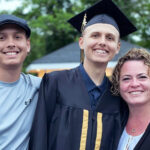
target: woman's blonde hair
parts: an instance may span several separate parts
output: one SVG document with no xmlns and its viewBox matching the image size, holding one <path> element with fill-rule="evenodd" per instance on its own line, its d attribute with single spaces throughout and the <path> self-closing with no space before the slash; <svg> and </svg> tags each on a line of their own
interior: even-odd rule
<svg viewBox="0 0 150 150">
<path fill-rule="evenodd" d="M 150 54 L 147 50 L 140 48 L 134 48 L 132 49 L 126 53 L 123 57 L 120 58 L 115 68 L 114 69 L 113 73 L 111 78 L 112 84 L 111 90 L 114 95 L 119 95 L 119 87 L 120 75 L 121 69 L 123 65 L 126 61 L 133 60 L 142 60 L 146 66 L 147 65 L 150 69 Z"/>
</svg>

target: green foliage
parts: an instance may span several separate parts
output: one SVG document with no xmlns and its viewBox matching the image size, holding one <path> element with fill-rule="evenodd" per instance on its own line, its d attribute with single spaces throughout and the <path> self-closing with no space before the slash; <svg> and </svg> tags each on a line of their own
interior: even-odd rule
<svg viewBox="0 0 150 150">
<path fill-rule="evenodd" d="M 16 15 L 24 18 L 28 21 L 30 26 L 32 30 L 31 41 L 31 54 L 30 54 L 25 62 L 24 67 L 25 67 L 34 60 L 59 48 L 66 45 L 74 40 L 75 36 L 76 34 L 77 36 L 77 32 L 73 30 L 69 24 L 67 22 L 68 19 L 72 17 L 73 14 L 72 11 L 75 7 L 72 2 L 65 0 L 53 0 L 49 1 L 45 0 L 25 0 L 21 8 L 19 8 L 12 13 Z"/>
<path fill-rule="evenodd" d="M 30 64 L 32 61 L 45 55 L 78 39 L 79 35 L 76 30 L 71 27 L 67 22 L 67 20 L 84 9 L 99 1 L 95 0 L 22 0 L 23 2 L 22 6 L 17 9 L 12 13 L 23 18 L 27 20 L 32 30 L 31 41 L 31 53 L 26 60 L 24 67 Z M 132 21 L 138 27 L 138 31 L 133 34 L 126 39 L 138 44 L 149 49 L 150 45 L 150 27 L 149 23 L 150 17 L 149 13 L 150 11 L 150 0 L 113 0 L 123 11 Z"/>
</svg>

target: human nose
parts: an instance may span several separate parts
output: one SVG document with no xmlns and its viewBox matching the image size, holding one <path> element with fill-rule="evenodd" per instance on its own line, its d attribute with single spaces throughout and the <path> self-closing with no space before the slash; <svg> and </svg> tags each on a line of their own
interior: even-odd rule
<svg viewBox="0 0 150 150">
<path fill-rule="evenodd" d="M 14 48 L 15 47 L 15 43 L 12 37 L 9 37 L 7 43 L 7 47 L 10 48 Z"/>
<path fill-rule="evenodd" d="M 106 46 L 106 40 L 104 36 L 102 36 L 99 40 L 99 45 L 103 47 Z"/>
<path fill-rule="evenodd" d="M 134 87 L 134 88 L 139 86 L 139 83 L 137 79 L 133 79 L 131 82 L 131 86 Z"/>
</svg>

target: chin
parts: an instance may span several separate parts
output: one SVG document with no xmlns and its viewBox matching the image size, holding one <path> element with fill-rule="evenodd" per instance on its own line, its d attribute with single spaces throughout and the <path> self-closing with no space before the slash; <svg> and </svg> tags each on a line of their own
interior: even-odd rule
<svg viewBox="0 0 150 150">
<path fill-rule="evenodd" d="M 140 106 L 138 107 L 145 105 L 147 105 L 147 103 L 143 101 L 138 101 L 136 102 L 128 102 L 127 104 L 131 106 L 135 106 L 133 107 L 138 106 Z"/>
</svg>

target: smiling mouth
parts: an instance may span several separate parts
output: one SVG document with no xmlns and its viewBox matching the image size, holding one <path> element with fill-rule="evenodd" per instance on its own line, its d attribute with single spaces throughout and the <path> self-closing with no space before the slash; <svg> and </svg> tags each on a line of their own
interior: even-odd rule
<svg viewBox="0 0 150 150">
<path fill-rule="evenodd" d="M 99 54 L 107 54 L 108 52 L 109 51 L 98 49 L 96 50 L 95 51 Z"/>
<path fill-rule="evenodd" d="M 144 92 L 142 91 L 134 91 L 132 92 L 128 92 L 132 95 L 138 95 Z"/>
<path fill-rule="evenodd" d="M 11 55 L 16 55 L 20 52 L 18 51 L 10 51 L 6 52 L 3 52 L 3 54 L 13 56 Z"/>
</svg>

